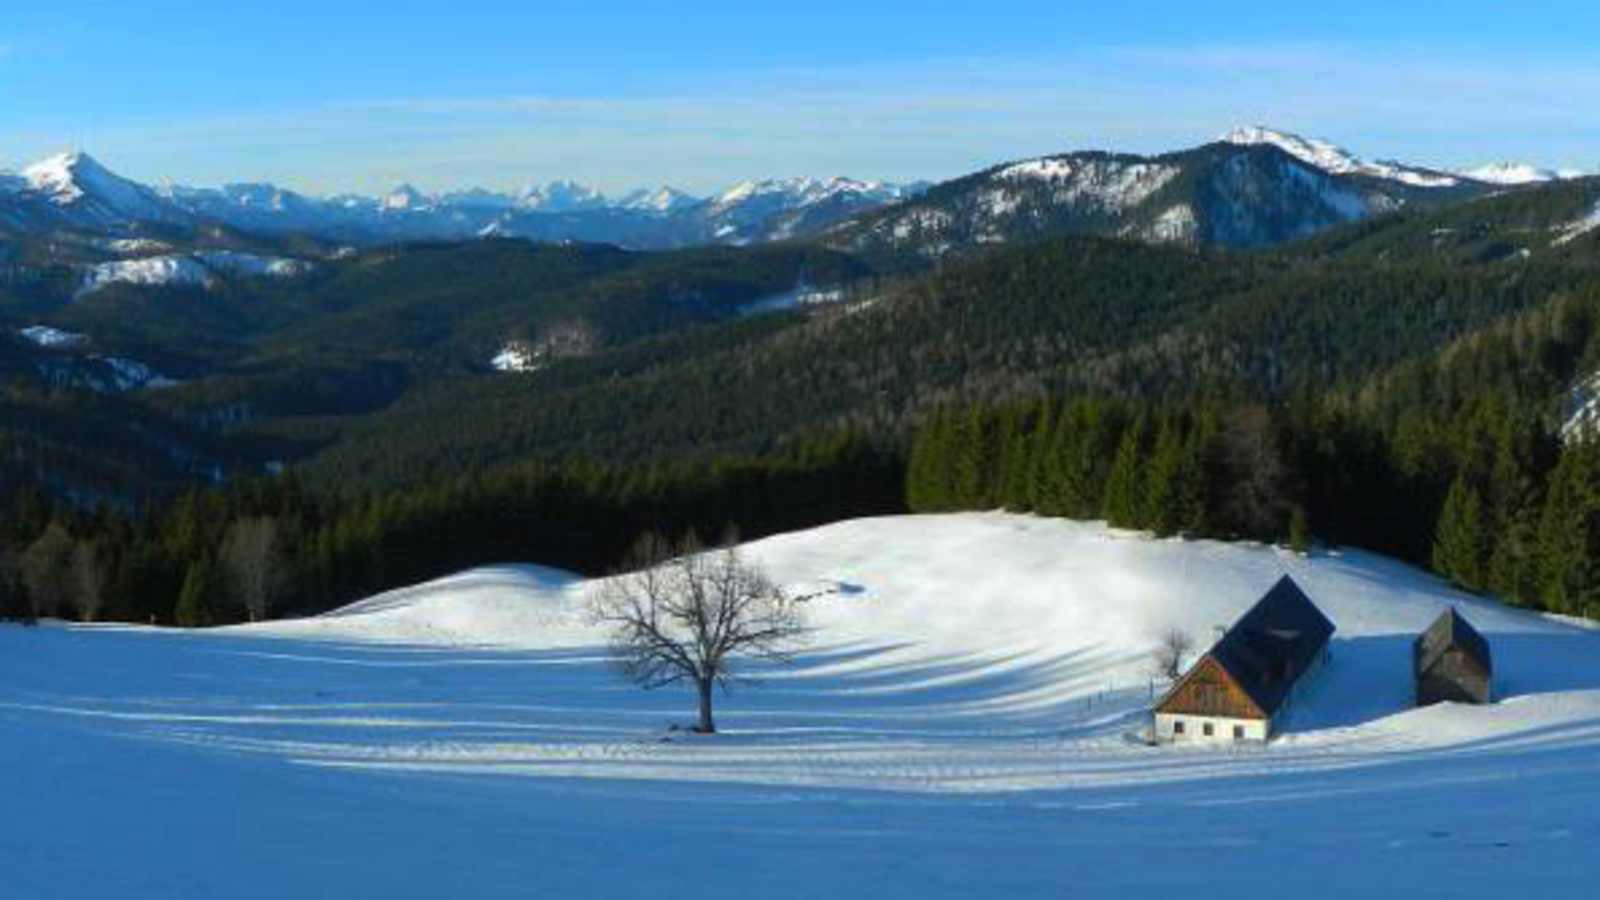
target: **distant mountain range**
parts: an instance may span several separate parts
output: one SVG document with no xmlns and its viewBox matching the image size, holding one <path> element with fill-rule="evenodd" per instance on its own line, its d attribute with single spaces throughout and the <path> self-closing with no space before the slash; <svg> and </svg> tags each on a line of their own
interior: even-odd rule
<svg viewBox="0 0 1600 900">
<path fill-rule="evenodd" d="M 697 197 L 664 185 L 611 198 L 577 182 L 560 180 L 510 193 L 477 189 L 431 194 L 405 184 L 382 196 L 312 197 L 270 184 L 233 184 L 218 188 L 152 187 L 121 177 L 84 153 L 61 154 L 0 178 L 0 237 L 68 230 L 114 231 L 149 225 L 188 227 L 219 225 L 262 235 L 304 234 L 326 241 L 363 245 L 401 241 L 501 237 L 605 243 L 636 249 L 668 249 L 711 244 L 743 245 L 820 236 L 835 248 L 881 257 L 928 260 L 973 247 L 1065 232 L 1095 233 L 1163 242 L 1257 246 L 1303 237 L 1323 228 L 1411 205 L 1434 203 L 1573 176 L 1519 163 L 1499 163 L 1461 173 L 1359 157 L 1331 143 L 1258 126 L 1236 129 L 1203 146 L 1152 157 L 1088 150 L 1009 163 L 935 186 L 802 177 L 741 182 L 712 197 Z"/>
<path fill-rule="evenodd" d="M 208 221 L 263 234 L 304 233 L 330 239 L 366 244 L 419 239 L 464 239 L 487 236 L 611 243 L 641 249 L 660 249 L 716 243 L 738 245 L 806 236 L 851 215 L 911 196 L 921 187 L 839 178 L 792 178 L 742 182 L 715 196 L 703 198 L 666 186 L 635 191 L 615 199 L 573 181 L 555 181 L 508 194 L 479 189 L 430 195 L 405 184 L 378 198 L 350 194 L 318 199 L 270 184 L 232 184 L 219 188 L 149 187 L 116 175 L 86 153 L 70 153 L 43 160 L 16 174 L 0 174 L 0 229 L 34 234 L 64 228 L 103 230 L 148 223 L 195 226 Z"/>
</svg>

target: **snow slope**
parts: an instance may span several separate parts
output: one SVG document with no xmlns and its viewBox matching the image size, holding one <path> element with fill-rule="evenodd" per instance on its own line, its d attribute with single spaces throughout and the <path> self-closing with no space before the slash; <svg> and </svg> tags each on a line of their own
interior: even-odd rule
<svg viewBox="0 0 1600 900">
<path fill-rule="evenodd" d="M 215 287 L 220 275 L 244 277 L 290 278 L 308 274 L 314 266 L 306 261 L 275 257 L 266 257 L 232 251 L 206 251 L 188 255 L 170 254 L 100 263 L 87 268 L 76 295 L 80 298 L 117 283 L 152 286 L 187 285 L 208 289 Z"/>
<path fill-rule="evenodd" d="M 29 764 L 0 767 L 0 847 L 11 889 L 26 897 L 534 896 L 873 897 L 1240 895 L 1589 896 L 1589 853 L 1600 834 L 1600 632 L 1460 596 L 1416 570 L 1358 551 L 1304 558 L 1264 547 L 1144 539 L 1093 525 L 997 514 L 859 520 L 759 541 L 744 551 L 794 589 L 835 588 L 809 610 L 815 633 L 798 663 L 718 701 L 723 735 L 694 738 L 664 727 L 692 717 L 686 692 L 640 692 L 618 681 L 580 607 L 587 581 L 530 565 L 491 567 L 380 596 L 322 617 L 199 633 L 137 628 L 0 628 L 0 744 Z M 1152 689 L 1143 662 L 1158 630 L 1176 624 L 1201 638 L 1230 621 L 1287 570 L 1338 624 L 1333 662 L 1272 746 L 1222 749 L 1148 747 L 1134 740 Z M 1410 637 L 1453 602 L 1494 642 L 1502 701 L 1493 706 L 1408 709 Z M 114 841 L 61 840 L 89 815 Z"/>
<path fill-rule="evenodd" d="M 1325 172 L 1341 175 L 1359 174 L 1394 181 L 1416 187 L 1432 188 L 1449 187 L 1459 184 L 1459 179 L 1446 174 L 1387 161 L 1367 161 L 1326 140 L 1305 137 L 1260 126 L 1235 128 L 1222 136 L 1220 141 L 1240 145 L 1271 145 Z"/>
<path fill-rule="evenodd" d="M 1597 203 L 1593 209 L 1580 218 L 1557 229 L 1557 236 L 1553 242 L 1556 246 L 1569 243 L 1593 231 L 1600 228 L 1600 203 Z"/>
<path fill-rule="evenodd" d="M 44 325 L 34 325 L 19 329 L 17 333 L 26 340 L 40 347 L 59 349 L 77 347 L 87 342 L 87 335 L 65 331 Z"/>
</svg>

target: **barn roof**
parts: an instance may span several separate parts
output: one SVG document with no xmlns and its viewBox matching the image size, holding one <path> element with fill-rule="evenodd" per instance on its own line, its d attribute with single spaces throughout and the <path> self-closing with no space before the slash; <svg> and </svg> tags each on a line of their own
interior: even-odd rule
<svg viewBox="0 0 1600 900">
<path fill-rule="evenodd" d="M 1430 670 L 1450 648 L 1459 648 L 1480 664 L 1486 674 L 1492 672 L 1492 661 L 1488 641 L 1452 606 L 1441 613 L 1429 627 L 1420 634 L 1414 643 L 1414 659 L 1416 671 L 1420 673 Z"/>
<path fill-rule="evenodd" d="M 1287 574 L 1231 627 L 1210 652 L 1269 717 L 1276 713 L 1290 693 L 1296 680 L 1307 670 L 1333 634 L 1336 628 Z"/>
</svg>

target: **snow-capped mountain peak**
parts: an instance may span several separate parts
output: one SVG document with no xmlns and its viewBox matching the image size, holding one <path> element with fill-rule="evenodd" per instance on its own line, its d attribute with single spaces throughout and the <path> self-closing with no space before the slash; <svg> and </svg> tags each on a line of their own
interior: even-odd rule
<svg viewBox="0 0 1600 900">
<path fill-rule="evenodd" d="M 380 202 L 381 208 L 387 211 L 401 211 L 421 209 L 428 205 L 428 198 L 410 184 L 402 184 L 383 197 Z"/>
<path fill-rule="evenodd" d="M 517 197 L 516 206 L 522 210 L 542 212 L 566 212 L 580 210 L 600 209 L 609 206 L 602 192 L 570 180 L 557 180 L 542 186 L 530 185 L 522 190 Z"/>
<path fill-rule="evenodd" d="M 616 204 L 618 208 L 630 210 L 665 214 L 675 212 L 700 203 L 700 199 L 669 186 L 662 186 L 653 190 L 645 188 L 634 191 L 621 198 Z"/>
<path fill-rule="evenodd" d="M 75 151 L 55 155 L 28 166 L 22 174 L 30 189 L 45 195 L 61 206 L 80 200 L 86 192 L 80 180 L 105 182 L 111 174 L 85 153 Z"/>
<path fill-rule="evenodd" d="M 172 221 L 186 219 L 186 214 L 163 199 L 153 190 L 114 173 L 86 153 L 75 151 L 58 154 L 30 165 L 21 172 L 19 186 L 13 178 L 13 187 L 36 195 L 80 224 L 101 225 L 137 221 Z"/>
<path fill-rule="evenodd" d="M 1236 128 L 1223 135 L 1220 140 L 1225 143 L 1245 146 L 1264 145 L 1275 146 L 1300 160 L 1332 174 L 1348 174 L 1360 170 L 1361 161 L 1347 150 L 1326 140 L 1310 138 L 1257 125 Z"/>
<path fill-rule="evenodd" d="M 1309 165 L 1328 173 L 1338 175 L 1363 175 L 1397 182 L 1416 187 L 1434 188 L 1451 187 L 1459 184 L 1459 179 L 1449 174 L 1405 165 L 1392 161 L 1366 161 L 1328 140 L 1307 137 L 1258 125 L 1233 129 L 1220 137 L 1220 142 L 1244 146 L 1271 145 Z"/>
<path fill-rule="evenodd" d="M 1559 180 L 1562 176 L 1556 172 L 1520 162 L 1502 161 L 1462 172 L 1464 176 L 1480 182 L 1503 185 L 1524 185 Z"/>
<path fill-rule="evenodd" d="M 880 182 L 859 180 L 837 176 L 826 178 L 802 177 L 778 179 L 748 180 L 738 183 L 715 197 L 712 202 L 718 207 L 726 208 L 758 199 L 775 201 L 794 206 L 809 206 L 843 196 L 887 202 L 902 197 L 903 191 L 896 186 Z"/>
</svg>

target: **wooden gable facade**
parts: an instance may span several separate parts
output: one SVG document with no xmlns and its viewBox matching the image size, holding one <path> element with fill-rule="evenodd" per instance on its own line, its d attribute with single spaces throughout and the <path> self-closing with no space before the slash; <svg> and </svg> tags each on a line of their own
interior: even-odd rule
<svg viewBox="0 0 1600 900">
<path fill-rule="evenodd" d="M 1207 655 L 1197 662 L 1179 681 L 1156 707 L 1156 712 L 1179 713 L 1202 716 L 1243 719 L 1264 719 L 1268 717 L 1237 681 L 1214 657 Z"/>
<path fill-rule="evenodd" d="M 1493 669 L 1492 657 L 1487 640 L 1452 607 L 1443 613 L 1414 641 L 1413 650 L 1416 702 L 1419 707 L 1441 702 L 1453 702 L 1483 704 L 1491 701 Z"/>
</svg>

